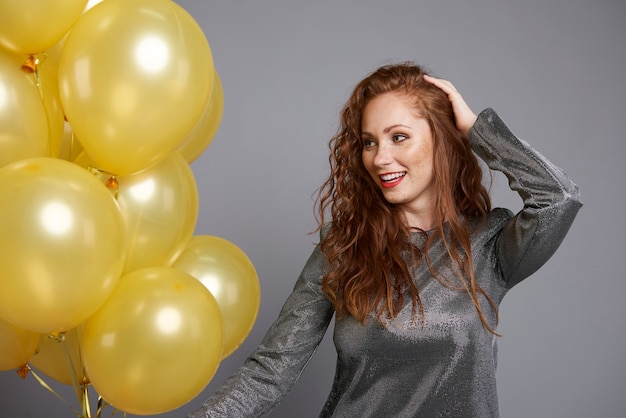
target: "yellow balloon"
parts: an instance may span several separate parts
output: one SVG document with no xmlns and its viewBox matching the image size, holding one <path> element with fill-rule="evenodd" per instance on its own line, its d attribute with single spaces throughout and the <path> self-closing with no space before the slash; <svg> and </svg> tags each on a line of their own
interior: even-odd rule
<svg viewBox="0 0 626 418">
<path fill-rule="evenodd" d="M 193 234 L 198 216 L 198 192 L 193 172 L 184 158 L 177 152 L 173 152 L 163 160 L 147 169 L 136 174 L 117 177 L 118 187 L 117 201 L 126 226 L 128 244 L 124 274 L 145 267 L 162 266 L 169 266 L 184 250 Z M 84 153 L 74 163 L 86 167 L 93 164 Z"/>
<path fill-rule="evenodd" d="M 61 335 L 55 336 L 51 335 L 39 334 L 39 342 L 37 352 L 28 360 L 29 364 L 49 377 L 57 381 L 68 385 L 72 385 L 76 382 L 81 383 L 84 377 L 80 346 L 80 339 L 79 335 L 82 334 L 82 327 L 77 327 Z"/>
<path fill-rule="evenodd" d="M 200 281 L 215 297 L 222 313 L 224 320 L 224 359 L 235 351 L 247 337 L 253 326 L 257 316 L 260 304 L 260 284 L 253 264 L 244 252 L 234 244 L 220 237 L 199 235 L 193 237 L 188 246 L 172 266 L 191 275 Z"/>
<path fill-rule="evenodd" d="M 57 42 L 52 46 L 45 50 L 44 54 L 38 54 L 45 56 L 46 63 L 51 63 L 51 66 L 56 70 L 55 76 L 58 77 L 58 68 L 62 51 L 69 32 L 68 32 Z M 86 2 L 85 8 L 84 8 L 82 13 L 84 13 L 93 7 L 101 2 L 103 0 L 85 0 Z"/>
<path fill-rule="evenodd" d="M 224 95 L 221 80 L 216 70 L 213 88 L 211 96 L 206 105 L 200 120 L 188 136 L 183 144 L 178 149 L 190 164 L 205 151 L 211 143 L 219 127 L 223 113 L 224 101 Z"/>
<path fill-rule="evenodd" d="M 39 338 L 39 334 L 34 332 L 22 329 L 12 324 L 7 322 L 0 318 L 0 371 L 4 371 L 14 369 L 25 365 L 36 349 Z"/>
<path fill-rule="evenodd" d="M 122 272 L 125 250 L 125 231 L 123 221 L 116 203 L 108 189 L 89 172 L 67 161 L 50 158 L 34 158 L 11 163 L 0 170 L 0 267 L 0 317 L 22 328 L 42 333 L 62 332 L 76 327 L 100 307 L 112 292 Z"/>
<path fill-rule="evenodd" d="M 213 60 L 209 45 L 199 25 L 184 9 L 171 0 L 106 0 L 86 12 L 75 25 L 65 41 L 59 65 L 59 79 L 62 101 L 66 116 L 86 152 L 99 168 L 118 175 L 126 175 L 138 172 L 152 165 L 176 149 L 184 140 L 199 119 L 210 95 L 214 78 Z"/>
<path fill-rule="evenodd" d="M 87 4 L 87 0 L 18 0 L 0 0 L 0 45 L 7 49 L 24 54 L 32 54 L 44 51 L 53 46 L 68 31 L 81 15 Z"/>
<path fill-rule="evenodd" d="M 54 69 L 54 73 L 55 79 L 58 79 L 58 69 L 61 55 L 65 42 L 70 31 L 68 31 L 53 45 L 48 48 L 43 53 L 36 55 L 39 57 L 43 57 L 46 65 Z M 103 0 L 79 0 L 86 3 L 81 15 L 102 1 Z"/>
<path fill-rule="evenodd" d="M 191 400 L 204 389 L 212 378 L 220 362 L 223 343 L 223 325 L 220 311 L 212 295 L 194 278 L 173 268 L 163 267 L 153 267 L 132 272 L 122 277 L 116 289 L 104 306 L 85 323 L 82 342 L 83 354 L 86 371 L 95 390 L 110 404 L 119 410 L 138 415 L 147 415 L 163 413 L 179 407 Z"/>
<path fill-rule="evenodd" d="M 28 158 L 50 156 L 49 135 L 47 112 L 34 76 L 22 70 L 25 57 L 21 57 L 0 49 L 0 168 L 12 162 Z M 44 84 L 48 84 L 48 78 Z"/>
</svg>

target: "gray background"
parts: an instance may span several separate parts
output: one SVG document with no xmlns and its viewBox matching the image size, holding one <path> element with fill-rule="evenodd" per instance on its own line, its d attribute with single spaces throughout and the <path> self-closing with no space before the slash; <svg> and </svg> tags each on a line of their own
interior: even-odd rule
<svg viewBox="0 0 626 418">
<path fill-rule="evenodd" d="M 623 76 L 626 65 L 626 5 L 620 0 L 340 1 L 290 1 L 206 2 L 199 0 L 178 0 L 202 26 L 211 46 L 225 92 L 225 109 L 221 127 L 212 145 L 193 165 L 201 200 L 197 233 L 222 236 L 244 249 L 255 265 L 261 281 L 262 301 L 256 325 L 244 345 L 223 363 L 205 391 L 186 406 L 159 417 L 181 417 L 198 406 L 233 372 L 260 340 L 282 305 L 312 248 L 316 237 L 306 234 L 315 227 L 311 196 L 327 173 L 327 141 L 336 128 L 338 111 L 355 82 L 383 63 L 413 59 L 455 83 L 475 112 L 487 106 L 494 107 L 516 133 L 566 171 L 580 186 L 585 204 L 561 248 L 546 266 L 508 295 L 501 308 L 498 377 L 502 415 L 508 418 L 541 417 L 626 417 L 626 326 L 626 285 L 623 269 L 625 244 L 623 202 L 625 171 L 624 120 L 626 116 L 626 83 Z M 335 364 L 330 331 L 297 385 L 271 417 L 316 417 L 330 388 Z M 31 378 L 22 381 L 12 372 L 0 372 L 0 417 L 72 417 L 70 410 Z M 494 203 L 516 210 L 520 207 L 519 197 L 507 190 L 504 178 L 495 177 Z M 70 387 L 54 385 L 70 403 L 75 404 Z"/>
</svg>

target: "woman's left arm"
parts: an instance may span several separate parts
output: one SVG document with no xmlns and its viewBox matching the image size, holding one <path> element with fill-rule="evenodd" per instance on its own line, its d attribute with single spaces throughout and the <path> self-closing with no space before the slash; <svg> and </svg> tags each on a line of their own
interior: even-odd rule
<svg viewBox="0 0 626 418">
<path fill-rule="evenodd" d="M 436 86 L 446 93 L 452 105 L 455 116 L 457 128 L 468 141 L 475 153 L 485 161 L 490 168 L 502 172 L 508 178 L 510 187 L 520 195 L 524 204 L 524 208 L 508 221 L 499 235 L 497 244 L 498 258 L 503 279 L 511 287 L 537 270 L 553 255 L 564 238 L 582 204 L 578 188 L 561 169 L 554 165 L 526 143 L 518 139 L 492 109 L 485 109 L 477 117 L 450 81 L 425 76 L 425 80 Z"/>
<path fill-rule="evenodd" d="M 506 223 L 498 238 L 497 247 L 502 276 L 510 287 L 532 274 L 552 256 L 562 242 L 582 204 L 577 185 L 568 178 L 564 171 L 554 165 L 529 145 L 516 137 L 499 117 L 493 109 L 489 108 L 480 113 L 475 123 L 469 131 L 469 141 L 474 152 L 486 162 L 490 168 L 504 173 L 508 179 L 510 188 L 518 193 L 523 200 L 524 208 Z"/>
</svg>

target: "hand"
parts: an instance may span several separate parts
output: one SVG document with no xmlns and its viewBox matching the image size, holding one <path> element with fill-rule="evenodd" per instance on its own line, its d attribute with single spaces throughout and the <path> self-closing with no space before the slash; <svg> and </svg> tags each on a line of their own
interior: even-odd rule
<svg viewBox="0 0 626 418">
<path fill-rule="evenodd" d="M 436 78 L 428 75 L 424 75 L 424 80 L 432 84 L 440 89 L 447 94 L 452 106 L 456 121 L 456 127 L 466 139 L 467 138 L 471 127 L 473 126 L 477 118 L 476 114 L 471 109 L 467 104 L 461 95 L 452 84 L 452 83 L 446 80 Z"/>
</svg>

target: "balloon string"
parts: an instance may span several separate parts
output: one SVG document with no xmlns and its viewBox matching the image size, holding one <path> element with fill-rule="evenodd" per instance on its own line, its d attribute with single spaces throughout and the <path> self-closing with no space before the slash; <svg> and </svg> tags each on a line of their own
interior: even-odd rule
<svg viewBox="0 0 626 418">
<path fill-rule="evenodd" d="M 105 400 L 100 396 L 98 397 L 96 418 L 101 418 L 101 413 L 102 415 L 104 408 L 108 407 L 109 406 L 113 407 Z M 112 417 L 119 413 L 121 413 L 123 418 L 125 418 L 127 413 L 122 411 L 115 409 L 114 410 L 109 417 L 111 418 Z"/>
<path fill-rule="evenodd" d="M 82 394 L 81 398 L 82 402 L 82 406 L 83 414 L 84 418 L 90 418 L 91 416 L 91 412 L 89 402 L 89 397 L 88 386 L 85 384 L 81 384 Z"/>
<path fill-rule="evenodd" d="M 44 110 L 45 115 L 48 128 L 48 141 L 49 147 L 52 143 L 52 124 L 51 117 L 47 108 L 46 107 L 45 95 L 41 84 L 41 80 L 39 70 L 39 66 L 47 57 L 47 53 L 43 52 L 42 58 L 32 55 L 26 58 L 21 67 L 23 71 L 30 74 L 34 74 L 35 83 L 37 87 Z M 57 157 L 58 151 L 50 149 L 53 157 Z"/>
<path fill-rule="evenodd" d="M 70 161 L 73 161 L 74 159 L 74 153 L 75 143 L 76 139 L 73 130 L 72 130 L 70 138 L 69 151 L 69 157 Z"/>
<path fill-rule="evenodd" d="M 27 365 L 25 365 L 17 371 L 23 379 L 29 371 L 39 383 L 70 407 L 70 408 L 78 418 L 91 418 L 91 413 L 89 401 L 89 395 L 88 380 L 86 376 L 82 355 L 79 348 L 79 365 L 81 368 L 81 379 L 79 383 L 76 371 L 77 366 L 72 359 L 70 351 L 67 344 L 66 333 L 53 333 L 47 336 L 57 342 L 62 344 L 68 364 L 71 379 L 80 405 L 82 410 L 82 414 L 74 408 L 54 390 L 39 376 Z M 114 407 L 110 404 L 99 395 L 97 403 L 96 418 L 101 418 L 106 406 Z M 119 413 L 122 418 L 126 418 L 126 413 L 114 408 L 109 417 L 113 417 Z M 76 328 L 69 331 L 75 333 L 76 341 L 80 341 L 80 337 Z"/>
<path fill-rule="evenodd" d="M 79 359 L 79 363 L 81 366 L 81 386 L 83 393 L 82 399 L 83 401 L 83 410 L 86 417 L 90 417 L 91 415 L 89 399 L 89 381 L 87 377 L 86 371 L 82 355 L 82 350 L 79 342 L 79 348 L 78 353 Z M 76 340 L 80 342 L 82 339 L 82 335 L 78 335 L 78 330 L 74 328 L 74 332 L 76 332 Z"/>
<path fill-rule="evenodd" d="M 78 402 L 82 409 L 82 418 L 91 418 L 88 387 L 85 376 L 85 372 L 80 351 L 80 342 L 79 345 L 79 363 L 77 366 L 73 360 L 64 334 L 53 334 L 49 336 L 62 344 L 70 372 L 70 376 L 77 398 Z M 76 328 L 75 328 L 67 332 L 73 332 L 76 341 L 80 341 Z M 80 367 L 80 374 L 81 378 L 78 382 L 77 375 L 77 367 Z"/>
<path fill-rule="evenodd" d="M 60 395 L 53 389 L 28 365 L 24 365 L 18 372 L 21 377 L 24 372 L 30 372 L 40 385 L 46 389 L 68 406 L 72 411 L 78 418 L 88 418 L 90 417 L 85 417 L 78 411 L 74 408 Z M 27 376 L 24 374 L 23 379 Z"/>
</svg>

